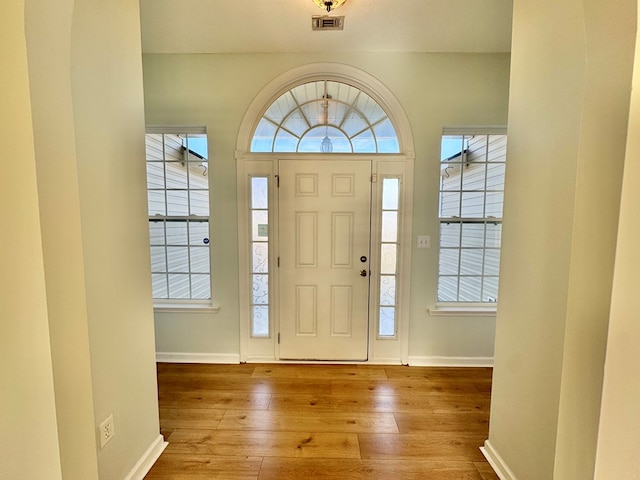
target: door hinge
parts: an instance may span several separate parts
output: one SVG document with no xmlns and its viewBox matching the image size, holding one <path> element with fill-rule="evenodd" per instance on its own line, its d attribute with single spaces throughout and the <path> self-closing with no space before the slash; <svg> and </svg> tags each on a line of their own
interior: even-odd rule
<svg viewBox="0 0 640 480">
<path fill-rule="evenodd" d="M 276 187 L 279 188 L 280 186 L 280 177 L 279 175 L 275 175 L 276 183 Z"/>
<path fill-rule="evenodd" d="M 280 344 L 280 333 L 278 333 L 277 336 L 277 343 Z"/>
<path fill-rule="evenodd" d="M 277 266 L 279 269 L 280 265 L 280 258 L 278 255 L 277 260 Z"/>
<path fill-rule="evenodd" d="M 377 174 L 375 173 L 374 172 L 371 176 L 371 183 L 377 183 Z"/>
</svg>

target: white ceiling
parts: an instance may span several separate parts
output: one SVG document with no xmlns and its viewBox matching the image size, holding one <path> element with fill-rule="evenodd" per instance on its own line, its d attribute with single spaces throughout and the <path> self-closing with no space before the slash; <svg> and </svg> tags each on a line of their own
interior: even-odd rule
<svg viewBox="0 0 640 480">
<path fill-rule="evenodd" d="M 144 53 L 262 53 L 339 51 L 344 52 L 510 52 L 512 0 L 350 0 L 330 14 L 345 16 L 344 31 L 311 31 L 311 16 L 327 14 L 310 0 L 141 0 L 142 47 Z"/>
</svg>

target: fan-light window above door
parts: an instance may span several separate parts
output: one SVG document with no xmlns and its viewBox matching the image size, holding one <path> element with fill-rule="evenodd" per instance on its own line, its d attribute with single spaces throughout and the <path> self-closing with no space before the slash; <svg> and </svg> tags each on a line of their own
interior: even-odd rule
<svg viewBox="0 0 640 480">
<path fill-rule="evenodd" d="M 263 115 L 254 132 L 251 144 L 251 152 L 348 153 L 400 153 L 398 136 L 389 118 L 382 107 L 370 96 L 359 89 L 348 84 L 332 81 L 322 80 L 307 83 L 297 86 L 278 97 L 269 107 Z"/>
</svg>

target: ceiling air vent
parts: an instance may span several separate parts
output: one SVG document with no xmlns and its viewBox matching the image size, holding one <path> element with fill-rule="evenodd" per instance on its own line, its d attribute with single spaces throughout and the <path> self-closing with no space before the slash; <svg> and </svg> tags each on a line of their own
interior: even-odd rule
<svg viewBox="0 0 640 480">
<path fill-rule="evenodd" d="M 312 16 L 312 30 L 343 30 L 344 26 L 344 16 Z"/>
</svg>

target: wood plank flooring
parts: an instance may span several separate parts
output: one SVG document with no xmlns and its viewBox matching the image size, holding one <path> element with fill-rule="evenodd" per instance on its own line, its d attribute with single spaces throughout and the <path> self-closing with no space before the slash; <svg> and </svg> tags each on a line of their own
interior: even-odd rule
<svg viewBox="0 0 640 480">
<path fill-rule="evenodd" d="M 404 366 L 257 364 L 230 365 L 158 364 L 158 376 L 161 431 L 169 445 L 144 480 L 316 480 L 499 480 L 478 449 L 488 436 L 491 368 L 429 368 Z"/>
</svg>

